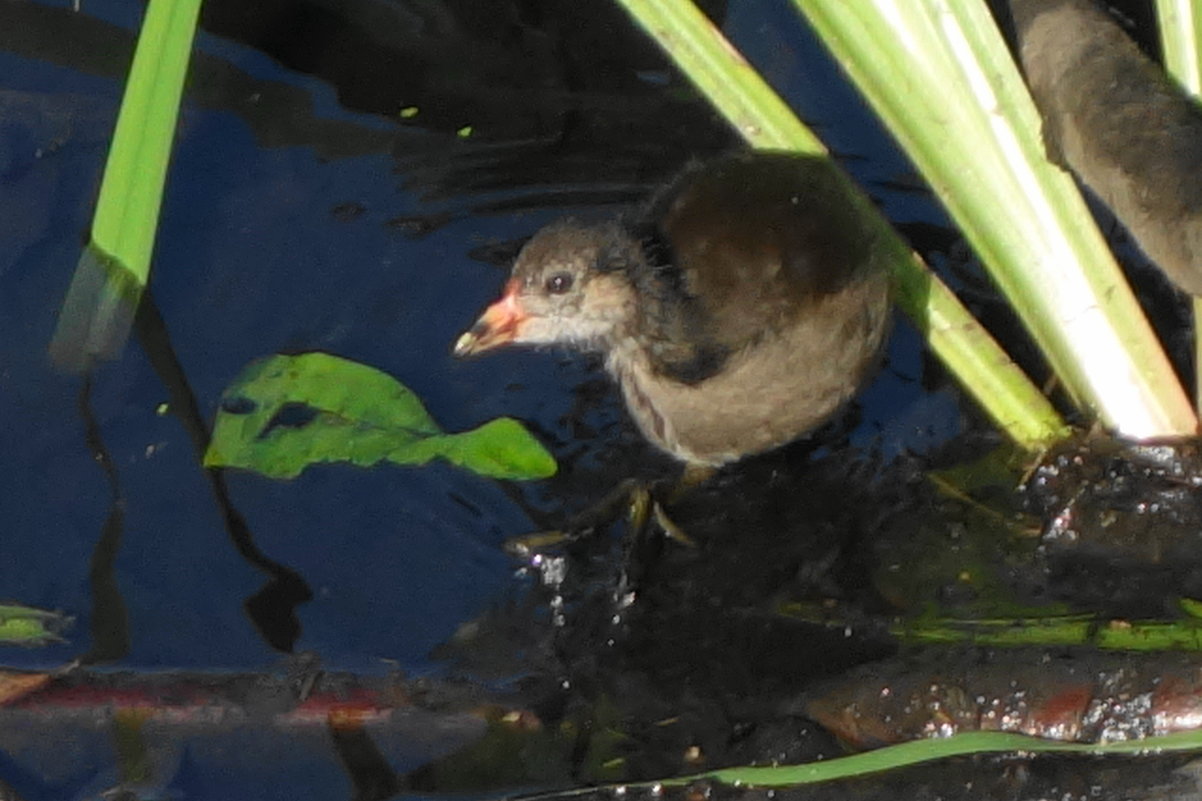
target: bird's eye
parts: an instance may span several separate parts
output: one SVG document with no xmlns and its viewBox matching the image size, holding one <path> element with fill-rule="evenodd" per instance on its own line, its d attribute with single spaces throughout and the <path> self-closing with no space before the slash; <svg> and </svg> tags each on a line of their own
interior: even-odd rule
<svg viewBox="0 0 1202 801">
<path fill-rule="evenodd" d="M 569 273 L 557 273 L 550 276 L 546 279 L 545 286 L 548 293 L 553 294 L 563 294 L 572 288 L 573 278 Z"/>
</svg>

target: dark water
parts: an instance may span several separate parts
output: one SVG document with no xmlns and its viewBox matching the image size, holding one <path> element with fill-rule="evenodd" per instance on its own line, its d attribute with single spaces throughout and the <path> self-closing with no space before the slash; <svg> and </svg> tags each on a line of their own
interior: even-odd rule
<svg viewBox="0 0 1202 801">
<path fill-rule="evenodd" d="M 473 215 L 480 193 L 426 200 L 406 189 L 405 165 L 454 164 L 471 148 L 488 149 L 488 119 L 475 122 L 475 140 L 458 144 L 440 132 L 424 135 L 426 153 L 411 148 L 388 119 L 340 110 L 331 87 L 236 44 L 202 34 L 198 50 L 223 69 L 301 91 L 311 100 L 313 119 L 344 123 L 376 151 L 332 158 L 305 144 L 263 148 L 235 110 L 241 98 L 231 93 L 225 110 L 186 102 L 156 250 L 153 296 L 202 412 L 210 418 L 223 386 L 251 359 L 277 351 L 325 350 L 378 366 L 410 385 L 447 430 L 460 430 L 505 413 L 527 421 L 563 456 L 586 461 L 632 435 L 592 364 L 563 354 L 513 352 L 464 363 L 452 360 L 448 347 L 500 285 L 504 270 L 470 259 L 472 249 L 525 235 L 565 209 Z M 67 610 L 77 618 L 68 643 L 35 652 L 15 651 L 10 663 L 59 664 L 77 653 L 89 627 L 86 563 L 109 503 L 109 488 L 87 452 L 76 404 L 82 381 L 52 371 L 44 352 L 86 229 L 121 85 L 114 77 L 2 52 L 4 223 L 3 453 L 7 466 L 5 594 L 26 603 Z M 285 484 L 246 475 L 229 476 L 233 498 L 267 555 L 305 575 L 317 598 L 302 610 L 304 634 L 298 644 L 339 665 L 361 668 L 381 659 L 398 660 L 406 669 L 429 670 L 428 650 L 506 589 L 512 577 L 497 543 L 532 525 L 511 492 L 544 509 L 560 505 L 537 486 L 505 487 L 437 465 L 423 470 L 319 468 Z M 273 658 L 231 601 L 256 588 L 259 578 L 229 547 L 184 431 L 174 417 L 155 413 L 168 396 L 140 348 L 132 344 L 122 359 L 95 374 L 91 403 L 126 499 L 126 525 L 117 566 L 135 634 L 126 664 L 149 667 L 250 667 Z M 921 374 L 914 336 L 902 326 L 883 380 L 866 392 L 857 443 L 891 449 L 933 441 L 909 424 L 955 430 L 927 409 L 932 403 L 905 381 Z M 817 75 L 794 49 L 808 44 L 785 9 L 772 21 L 733 11 L 728 25 L 759 47 L 770 71 L 801 107 L 841 102 L 837 92 L 816 93 L 834 79 L 828 64 Z M 47 31 L 61 18 L 112 35 L 134 24 L 139 4 L 94 2 L 75 15 L 42 6 Z M 856 118 L 823 117 L 839 150 L 867 152 L 863 112 L 852 107 Z M 422 238 L 407 237 L 387 221 L 448 211 L 458 216 Z M 896 161 L 852 162 L 866 177 L 899 177 Z M 670 170 L 678 154 L 657 154 L 645 168 L 649 174 Z M 604 143 L 596 143 L 583 156 L 602 159 Z M 905 194 L 887 205 L 914 208 Z M 574 389 L 583 383 L 597 390 L 582 398 Z"/>
<path fill-rule="evenodd" d="M 89 448 L 80 403 L 83 381 L 52 370 L 44 352 L 88 227 L 140 4 L 131 0 L 86 0 L 78 13 L 67 3 L 0 0 L 0 459 L 4 557 L 0 564 L 0 597 L 64 612 L 74 619 L 62 642 L 36 649 L 0 648 L 0 664 L 54 669 L 89 653 L 104 670 L 285 670 L 287 634 L 248 617 L 243 604 L 283 569 L 313 594 L 294 610 L 300 630 L 292 645 L 333 670 L 444 679 L 452 672 L 439 645 L 487 612 L 522 628 L 494 610 L 539 601 L 531 575 L 501 548 L 508 537 L 562 523 L 627 475 L 667 469 L 639 441 L 595 363 L 565 354 L 513 352 L 467 362 L 453 361 L 449 347 L 501 285 L 504 269 L 472 257 L 565 213 L 613 212 L 670 174 L 683 160 L 735 146 L 730 135 L 617 13 L 575 21 L 533 3 L 515 9 L 394 2 L 255 4 L 266 22 L 238 4 L 210 2 L 198 46 L 159 232 L 151 294 L 202 416 L 211 421 L 222 389 L 248 361 L 274 352 L 324 350 L 375 365 L 412 387 L 447 431 L 466 429 L 503 414 L 523 419 L 555 453 L 565 471 L 553 481 L 521 485 L 490 481 L 438 464 L 423 469 L 320 467 L 286 483 L 246 474 L 227 475 L 230 505 L 244 518 L 259 558 L 239 554 L 180 419 L 155 411 L 170 395 L 143 348 L 133 342 L 120 360 L 94 373 L 88 406 L 116 474 L 124 514 L 103 581 L 89 575 L 114 494 Z M 908 169 L 785 4 L 735 3 L 725 12 L 724 27 L 898 223 L 944 224 L 939 210 L 912 183 Z M 163 747 L 150 785 L 189 798 L 328 798 L 350 794 L 325 733 L 291 737 L 282 746 L 266 734 Z M 927 451 L 961 430 L 965 408 L 924 360 L 916 334 L 898 324 L 886 367 L 846 419 L 837 450 L 837 473 L 855 485 L 860 455 Z M 0 777 L 27 798 L 92 797 L 119 779 L 103 728 L 67 727 L 10 747 Z M 394 733 L 378 744 L 396 770 L 410 770 L 438 753 L 437 738 Z M 680 515 L 697 528 L 721 517 L 757 480 L 735 478 Z M 760 531 L 786 536 L 801 512 L 787 487 L 757 511 Z M 689 675 L 667 665 L 695 644 L 651 637 L 644 651 L 651 674 Z M 769 654 L 771 639 L 726 653 L 734 662 L 698 684 L 730 682 Z M 482 656 L 472 668 L 504 680 L 537 668 L 510 653 L 511 662 Z M 798 665 L 788 648 L 764 665 L 775 683 Z M 841 498 L 837 477 L 811 490 L 813 497 Z M 589 630 L 557 641 L 571 654 L 581 639 L 608 635 Z M 822 651 L 811 649 L 803 662 L 822 673 Z M 397 109 L 418 106 L 414 120 L 398 123 Z M 809 464 L 809 449 L 786 462 Z"/>
</svg>

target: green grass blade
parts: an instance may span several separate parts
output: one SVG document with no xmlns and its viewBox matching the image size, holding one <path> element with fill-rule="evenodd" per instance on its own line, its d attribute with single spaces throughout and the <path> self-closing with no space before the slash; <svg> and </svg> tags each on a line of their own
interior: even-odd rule
<svg viewBox="0 0 1202 801">
<path fill-rule="evenodd" d="M 716 782 L 736 787 L 787 788 L 860 776 L 902 768 L 936 760 L 975 754 L 1070 754 L 1100 756 L 1202 751 L 1202 730 L 1176 732 L 1152 737 L 1096 744 L 1047 740 L 1020 734 L 992 731 L 979 731 L 960 733 L 950 737 L 918 740 L 842 757 L 797 765 L 728 768 L 702 774 L 629 784 L 582 788 L 525 796 L 525 801 L 560 799 L 595 794 L 600 790 L 652 790 L 666 786 L 686 786 L 698 782 Z"/>
<path fill-rule="evenodd" d="M 890 252 L 899 306 L 927 337 L 933 351 L 1002 429 L 1023 447 L 1034 450 L 1060 437 L 1067 430 L 1051 405 L 942 282 L 914 255 L 865 198 L 863 210 L 866 223 L 880 228 L 878 238 Z M 660 44 L 681 69 L 752 146 L 824 153 L 825 148 L 712 24 L 687 0 L 621 0 L 626 9 Z"/>
<path fill-rule="evenodd" d="M 89 242 L 77 266 L 50 348 L 51 357 L 63 370 L 86 370 L 94 360 L 114 357 L 126 342 L 137 304 L 148 279 L 156 231 L 184 81 L 201 0 L 150 0 L 133 60 L 104 173 Z"/>
<path fill-rule="evenodd" d="M 985 731 L 960 733 L 952 737 L 914 741 L 827 761 L 795 766 L 734 768 L 707 774 L 708 778 L 739 786 L 786 787 L 868 774 L 939 759 L 972 754 L 1023 752 L 1028 753 L 1060 753 L 1100 755 L 1158 753 L 1174 751 L 1192 751 L 1202 749 L 1202 731 L 1181 732 L 1143 739 L 1097 744 L 1079 743 L 1045 740 L 1019 734 Z"/>
<path fill-rule="evenodd" d="M 839 0 L 793 0 L 926 177 L 1019 314 L 1076 402 L 1118 432 L 1139 438 L 1193 433 L 1198 423 L 1168 361 L 1069 176 L 1046 160 L 1040 138 L 1038 115 L 985 3 L 974 0 L 952 3 L 929 0 L 877 0 L 849 3 Z"/>
</svg>

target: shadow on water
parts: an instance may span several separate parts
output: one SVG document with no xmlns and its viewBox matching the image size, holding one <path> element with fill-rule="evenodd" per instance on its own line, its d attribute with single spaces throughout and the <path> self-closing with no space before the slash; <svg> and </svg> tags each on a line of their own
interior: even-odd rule
<svg viewBox="0 0 1202 801">
<path fill-rule="evenodd" d="M 129 652 L 129 624 L 124 602 L 114 575 L 114 566 L 119 549 L 124 521 L 124 502 L 118 473 L 104 444 L 99 426 L 92 411 L 90 399 L 92 386 L 91 377 L 87 375 L 81 385 L 79 398 L 79 412 L 85 426 L 85 438 L 89 452 L 102 470 L 112 493 L 112 503 L 98 539 L 89 570 L 89 582 L 92 593 L 92 646 L 80 659 L 81 664 L 94 664 L 119 660 Z"/>
<path fill-rule="evenodd" d="M 205 473 L 232 544 L 240 556 L 256 569 L 269 577 L 269 583 L 245 601 L 246 612 L 260 635 L 277 651 L 292 653 L 301 628 L 295 612 L 296 606 L 312 599 L 312 591 L 301 576 L 291 569 L 269 558 L 257 546 L 245 518 L 235 507 L 222 470 L 207 467 Z M 168 330 L 149 293 L 143 298 L 135 323 L 139 342 L 169 395 L 169 407 L 180 422 L 191 440 L 198 464 L 202 462 L 210 441 L 210 432 L 182 367 L 171 346 Z"/>
</svg>

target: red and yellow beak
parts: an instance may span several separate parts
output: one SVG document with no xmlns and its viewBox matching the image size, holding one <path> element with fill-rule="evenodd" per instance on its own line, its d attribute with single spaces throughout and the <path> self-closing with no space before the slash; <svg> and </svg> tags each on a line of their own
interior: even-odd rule
<svg viewBox="0 0 1202 801">
<path fill-rule="evenodd" d="M 458 338 L 455 344 L 453 352 L 456 357 L 471 356 L 513 342 L 520 326 L 529 317 L 518 300 L 519 281 L 511 280 L 506 285 L 503 296 L 487 308 L 472 327 Z"/>
</svg>

